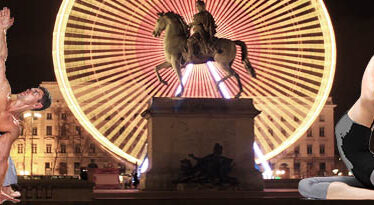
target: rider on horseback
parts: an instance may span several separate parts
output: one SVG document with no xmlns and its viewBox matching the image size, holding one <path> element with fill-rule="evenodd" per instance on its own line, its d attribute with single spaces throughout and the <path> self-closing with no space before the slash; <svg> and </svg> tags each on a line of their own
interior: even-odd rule
<svg viewBox="0 0 374 205">
<path fill-rule="evenodd" d="M 203 56 L 210 53 L 210 48 L 213 41 L 215 37 L 214 36 L 216 33 L 216 27 L 215 21 L 212 15 L 207 11 L 205 7 L 205 3 L 201 0 L 196 0 L 196 7 L 199 12 L 193 16 L 193 21 L 190 25 L 190 27 L 193 27 L 194 34 L 188 39 L 187 44 L 188 51 L 187 62 L 193 61 L 192 57 L 198 57 Z"/>
</svg>

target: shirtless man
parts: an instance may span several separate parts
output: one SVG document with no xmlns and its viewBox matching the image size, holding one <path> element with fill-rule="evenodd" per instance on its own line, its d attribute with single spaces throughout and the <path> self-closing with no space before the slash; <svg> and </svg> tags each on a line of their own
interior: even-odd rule
<svg viewBox="0 0 374 205">
<path fill-rule="evenodd" d="M 339 153 L 344 163 L 354 176 L 317 177 L 302 179 L 299 184 L 299 190 L 300 194 L 307 198 L 328 199 L 367 199 L 374 200 L 374 155 L 369 148 L 370 140 L 372 136 L 372 132 L 374 117 L 374 55 L 367 66 L 362 79 L 361 94 L 359 98 L 344 116 L 340 119 L 335 128 L 335 132 Z"/>
<path fill-rule="evenodd" d="M 12 143 L 16 140 L 20 133 L 20 123 L 19 118 L 24 111 L 31 110 L 39 111 L 47 108 L 51 105 L 51 100 L 47 89 L 41 87 L 29 89 L 17 95 L 16 99 L 12 100 L 10 99 L 11 89 L 5 74 L 5 62 L 7 57 L 6 32 L 12 25 L 15 19 L 10 18 L 10 10 L 7 8 L 3 8 L 0 12 L 0 135 L 0 185 L 3 185 L 8 166 L 8 159 Z M 18 200 L 5 193 L 5 188 L 1 187 L 0 192 L 0 204 L 8 200 L 14 202 L 20 202 Z"/>
</svg>

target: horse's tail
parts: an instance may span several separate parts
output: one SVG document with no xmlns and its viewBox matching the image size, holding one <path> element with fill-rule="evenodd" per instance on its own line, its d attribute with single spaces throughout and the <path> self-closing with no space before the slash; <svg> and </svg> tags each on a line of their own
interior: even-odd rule
<svg viewBox="0 0 374 205">
<path fill-rule="evenodd" d="M 249 60 L 247 56 L 248 56 L 247 46 L 246 46 L 245 42 L 238 40 L 232 42 L 236 43 L 235 44 L 240 46 L 241 47 L 241 51 L 242 57 L 241 55 L 242 61 L 242 62 L 247 70 L 254 78 L 256 77 L 256 73 Z"/>
</svg>

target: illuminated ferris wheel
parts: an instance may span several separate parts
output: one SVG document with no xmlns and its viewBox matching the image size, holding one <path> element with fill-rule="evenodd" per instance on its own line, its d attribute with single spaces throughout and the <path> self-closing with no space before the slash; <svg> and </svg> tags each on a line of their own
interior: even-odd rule
<svg viewBox="0 0 374 205">
<path fill-rule="evenodd" d="M 116 156 L 134 163 L 140 163 L 146 155 L 147 123 L 140 115 L 152 97 L 175 97 L 179 85 L 176 74 L 170 69 L 160 70 L 162 77 L 169 82 L 168 87 L 158 82 L 154 70 L 155 66 L 164 62 L 162 39 L 151 37 L 159 12 L 173 11 L 180 14 L 189 24 L 195 12 L 195 0 L 149 0 L 145 1 L 133 0 L 64 0 L 59 11 L 55 25 L 53 43 L 53 53 L 55 72 L 60 89 L 70 109 L 86 130 L 107 150 Z M 234 70 L 240 75 L 244 91 L 241 98 L 252 98 L 257 109 L 262 111 L 255 121 L 255 133 L 256 141 L 267 160 L 284 150 L 302 136 L 311 125 L 322 109 L 331 90 L 335 69 L 336 52 L 334 35 L 329 16 L 322 0 L 250 0 L 246 1 L 226 0 L 206 0 L 206 7 L 216 19 L 218 37 L 244 41 L 248 48 L 248 56 L 257 73 L 257 79 L 250 78 L 240 61 L 240 51 L 233 65 Z M 224 74 L 214 62 L 212 66 L 201 64 L 183 70 L 185 78 L 185 90 L 182 97 L 201 97 L 212 98 L 221 97 L 215 88 L 216 78 L 222 78 Z M 228 79 L 223 85 L 228 98 L 233 97 L 238 90 L 235 79 Z"/>
</svg>

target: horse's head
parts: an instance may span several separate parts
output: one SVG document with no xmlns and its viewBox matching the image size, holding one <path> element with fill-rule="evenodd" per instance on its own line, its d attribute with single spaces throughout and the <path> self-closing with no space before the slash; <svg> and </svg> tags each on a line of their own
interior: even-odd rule
<svg viewBox="0 0 374 205">
<path fill-rule="evenodd" d="M 159 17 L 157 20 L 154 31 L 153 32 L 153 36 L 155 37 L 159 37 L 161 35 L 162 31 L 164 31 L 166 29 L 167 23 L 167 15 L 166 17 L 165 13 L 162 12 L 157 14 Z"/>
</svg>

